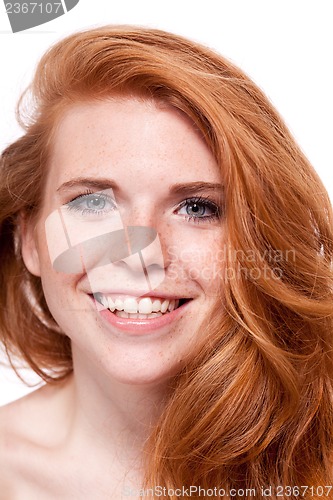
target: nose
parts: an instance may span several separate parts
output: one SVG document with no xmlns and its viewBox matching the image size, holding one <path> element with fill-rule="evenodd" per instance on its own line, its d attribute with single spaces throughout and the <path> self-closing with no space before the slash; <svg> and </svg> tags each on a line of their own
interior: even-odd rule
<svg viewBox="0 0 333 500">
<path fill-rule="evenodd" d="M 133 201 L 130 209 L 122 212 L 121 218 L 125 233 L 128 255 L 123 257 L 128 257 L 137 253 L 145 260 L 146 267 L 156 265 L 163 267 L 166 265 L 166 246 L 167 240 L 160 214 L 157 212 L 156 207 L 152 202 L 145 202 L 139 198 L 138 202 Z"/>
<path fill-rule="evenodd" d="M 157 232 L 154 228 L 145 226 L 124 226 L 126 245 L 123 257 L 114 263 L 116 266 L 120 266 L 126 269 L 126 273 L 135 278 L 145 277 L 147 281 L 156 286 L 163 281 L 165 272 L 165 265 L 164 256 L 159 236 Z"/>
<path fill-rule="evenodd" d="M 99 250 L 99 258 L 95 260 L 94 264 L 87 270 L 87 276 L 92 290 L 100 290 L 104 288 L 114 290 L 127 290 L 140 291 L 141 295 L 157 288 L 165 280 L 165 265 L 160 240 L 156 230 L 153 228 L 145 226 L 124 226 L 124 228 L 116 232 L 110 233 L 109 243 Z"/>
<path fill-rule="evenodd" d="M 125 271 L 129 278 L 140 279 L 140 276 L 151 282 L 153 288 L 157 286 L 164 280 L 165 272 L 169 262 L 167 246 L 168 242 L 168 231 L 160 215 L 153 204 L 145 202 L 140 198 L 136 204 L 132 199 L 131 209 L 122 214 L 122 220 L 126 237 L 126 241 L 128 250 L 128 254 L 119 260 L 115 265 L 122 268 Z"/>
</svg>

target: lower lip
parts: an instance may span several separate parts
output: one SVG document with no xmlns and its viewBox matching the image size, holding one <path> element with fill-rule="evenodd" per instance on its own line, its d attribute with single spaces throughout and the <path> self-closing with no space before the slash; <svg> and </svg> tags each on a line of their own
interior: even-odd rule
<svg viewBox="0 0 333 500">
<path fill-rule="evenodd" d="M 130 319 L 118 317 L 107 309 L 99 311 L 100 314 L 108 323 L 122 331 L 134 333 L 139 335 L 158 330 L 176 321 L 185 310 L 191 300 L 174 310 L 159 317 L 148 319 Z"/>
</svg>

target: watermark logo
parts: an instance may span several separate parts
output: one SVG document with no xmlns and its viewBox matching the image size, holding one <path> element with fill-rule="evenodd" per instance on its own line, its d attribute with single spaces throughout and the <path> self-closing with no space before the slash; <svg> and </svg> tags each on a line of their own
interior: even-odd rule
<svg viewBox="0 0 333 500">
<path fill-rule="evenodd" d="M 79 0 L 61 0 L 57 1 L 45 0 L 40 0 L 37 2 L 26 1 L 22 0 L 10 2 L 4 0 L 5 7 L 13 33 L 23 31 L 33 27 L 35 27 L 48 22 L 57 18 L 74 8 L 79 2 Z"/>
<path fill-rule="evenodd" d="M 165 280 L 165 266 L 163 253 L 159 237 L 155 228 L 144 226 L 129 226 L 125 225 L 115 203 L 115 197 L 112 188 L 98 192 L 82 195 L 52 212 L 45 221 L 45 228 L 47 244 L 52 265 L 55 271 L 70 274 L 86 274 L 92 294 L 99 300 L 99 291 L 125 288 L 130 289 L 139 289 L 144 294 L 153 290 Z"/>
</svg>

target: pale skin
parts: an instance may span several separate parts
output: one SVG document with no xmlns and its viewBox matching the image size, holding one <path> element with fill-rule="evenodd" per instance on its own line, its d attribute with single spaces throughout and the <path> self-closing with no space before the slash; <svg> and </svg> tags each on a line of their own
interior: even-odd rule
<svg viewBox="0 0 333 500">
<path fill-rule="evenodd" d="M 194 342 L 200 334 L 198 326 L 208 314 L 215 302 L 220 281 L 219 276 L 208 274 L 219 265 L 216 255 L 223 240 L 222 217 L 197 221 L 187 219 L 188 212 L 179 205 L 187 198 L 202 196 L 221 206 L 221 191 L 217 188 L 186 195 L 182 193 L 170 195 L 169 190 L 174 184 L 200 182 L 221 184 L 221 175 L 212 154 L 189 120 L 174 109 L 134 98 L 116 98 L 103 102 L 78 104 L 67 110 L 57 130 L 44 195 L 44 201 L 36 226 L 22 224 L 23 258 L 30 272 L 41 277 L 46 300 L 55 319 L 72 343 L 74 374 L 60 386 L 45 386 L 25 397 L 0 409 L 1 425 L 0 467 L 9 492 L 1 500 L 108 498 L 124 498 L 125 488 L 140 489 L 142 479 L 141 452 L 151 427 L 162 410 L 168 382 L 183 366 Z M 155 332 L 138 336 L 119 331 L 103 319 L 92 302 L 89 277 L 84 274 L 67 274 L 53 269 L 46 240 L 45 221 L 53 211 L 87 191 L 87 185 L 60 187 L 77 178 L 94 179 L 106 184 L 111 178 L 120 188 L 113 189 L 123 224 L 154 227 L 158 233 L 164 260 L 165 278 L 157 287 L 160 293 L 192 298 L 185 312 L 174 321 Z M 92 271 L 94 286 L 125 284 L 127 290 L 136 290 L 135 270 L 123 262 L 109 265 L 106 273 L 101 267 Z"/>
</svg>

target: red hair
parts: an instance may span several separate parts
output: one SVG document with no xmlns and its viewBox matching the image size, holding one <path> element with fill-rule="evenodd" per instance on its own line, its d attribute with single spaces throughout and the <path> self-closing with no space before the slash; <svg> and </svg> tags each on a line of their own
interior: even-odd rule
<svg viewBox="0 0 333 500">
<path fill-rule="evenodd" d="M 2 153 L 0 175 L 0 334 L 7 351 L 21 358 L 47 382 L 54 383 L 67 377 L 72 371 L 70 339 L 59 329 L 48 310 L 40 280 L 27 271 L 20 255 L 19 214 L 36 216 L 40 207 L 54 130 L 63 111 L 76 102 L 103 99 L 113 95 L 134 95 L 165 102 L 183 111 L 201 130 L 221 169 L 225 183 L 225 274 L 221 279 L 223 296 L 201 329 L 204 333 L 185 368 L 175 378 L 164 410 L 146 445 L 146 488 L 160 485 L 169 488 L 196 485 L 206 488 L 255 488 L 259 496 L 263 485 L 274 486 L 271 498 L 278 498 L 276 487 L 309 486 L 302 498 L 317 498 L 316 486 L 333 484 L 333 386 L 333 318 L 333 214 L 328 195 L 320 179 L 299 148 L 279 115 L 259 88 L 241 71 L 224 58 L 207 48 L 176 35 L 152 29 L 108 26 L 74 34 L 57 43 L 41 59 L 32 85 L 20 104 L 20 110 L 29 103 L 29 121 L 25 125 L 25 134 Z M 283 489 L 283 498 L 298 498 L 297 492 Z"/>
</svg>

